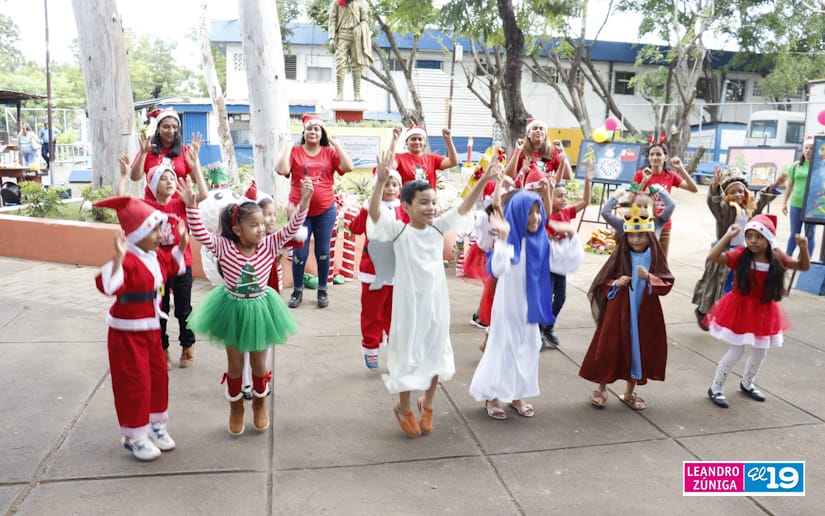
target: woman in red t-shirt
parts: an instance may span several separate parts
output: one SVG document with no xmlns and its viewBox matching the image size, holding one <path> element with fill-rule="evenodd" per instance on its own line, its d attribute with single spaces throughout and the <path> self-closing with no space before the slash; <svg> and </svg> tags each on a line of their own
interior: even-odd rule
<svg viewBox="0 0 825 516">
<path fill-rule="evenodd" d="M 547 126 L 544 121 L 532 118 L 527 121 L 525 138 L 519 138 L 516 142 L 514 151 L 507 163 L 503 173 L 513 179 L 517 188 L 523 188 L 534 189 L 537 185 L 537 178 L 539 173 L 545 176 L 553 175 L 557 181 L 572 178 L 572 172 L 563 147 L 559 140 L 554 140 L 551 145 L 547 140 Z M 544 171 L 539 168 L 539 161 L 544 163 Z M 531 181 L 525 180 L 531 175 Z"/>
<path fill-rule="evenodd" d="M 424 152 L 427 138 L 425 128 L 418 126 L 410 126 L 406 131 L 406 145 L 408 152 L 395 154 L 396 167 L 401 177 L 402 186 L 408 182 L 418 179 L 428 182 L 433 189 L 437 189 L 437 171 L 448 169 L 458 164 L 457 152 L 451 137 L 451 131 L 447 128 L 442 129 L 442 135 L 445 141 L 447 149 L 447 158 L 437 154 Z M 400 137 L 403 130 L 403 126 L 397 125 L 393 131 L 394 139 Z"/>
<path fill-rule="evenodd" d="M 297 146 L 290 140 L 284 149 L 275 170 L 280 174 L 291 178 L 291 187 L 289 197 L 289 203 L 297 207 L 301 198 L 301 181 L 305 176 L 312 179 L 314 188 L 305 224 L 308 234 L 303 246 L 293 251 L 292 269 L 293 279 L 293 291 L 287 305 L 291 308 L 297 308 L 302 301 L 304 267 L 309 253 L 309 234 L 314 236 L 315 255 L 318 271 L 318 281 L 317 304 L 321 309 L 329 305 L 327 290 L 331 236 L 336 219 L 336 211 L 333 189 L 335 172 L 342 174 L 354 169 L 353 163 L 336 139 L 328 137 L 323 121 L 319 115 L 307 114 L 302 117 L 303 131 L 301 145 Z"/>
<path fill-rule="evenodd" d="M 638 170 L 634 175 L 633 181 L 641 186 L 643 192 L 649 185 L 658 185 L 666 189 L 670 194 L 672 187 L 682 188 L 695 194 L 698 190 L 696 184 L 683 166 L 679 157 L 670 158 L 670 162 L 676 172 L 668 170 L 668 149 L 664 143 L 654 143 L 649 147 L 647 155 L 649 166 Z M 668 253 L 671 225 L 669 220 L 664 227 L 658 239 L 666 257 Z M 651 196 L 654 201 L 654 215 L 658 217 L 665 208 L 664 202 L 655 194 Z"/>
<path fill-rule="evenodd" d="M 200 133 L 193 134 L 190 145 L 183 145 L 180 127 L 180 118 L 177 112 L 172 109 L 158 109 L 147 114 L 148 118 L 157 118 L 157 125 L 155 133 L 151 139 L 143 132 L 139 132 L 139 145 L 140 149 L 132 164 L 130 177 L 132 181 L 139 181 L 153 168 L 162 164 L 168 164 L 175 171 L 177 178 L 185 178 L 192 173 L 191 167 L 185 157 L 189 147 L 193 147 L 196 156 L 203 141 Z M 144 193 L 144 198 L 153 201 L 157 200 L 147 184 Z M 175 192 L 174 197 L 179 196 Z"/>
</svg>

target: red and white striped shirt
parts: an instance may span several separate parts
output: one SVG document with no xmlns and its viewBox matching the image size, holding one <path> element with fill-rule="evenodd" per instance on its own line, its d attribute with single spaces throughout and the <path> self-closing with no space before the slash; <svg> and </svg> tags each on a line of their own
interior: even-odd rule
<svg viewBox="0 0 825 516">
<path fill-rule="evenodd" d="M 200 217 L 198 208 L 187 207 L 186 211 L 189 228 L 192 236 L 204 247 L 213 253 L 218 262 L 227 290 L 240 297 L 256 297 L 265 291 L 272 268 L 283 245 L 293 238 L 306 219 L 307 211 L 296 211 L 285 226 L 276 232 L 265 237 L 256 247 L 252 256 L 246 256 L 240 252 L 236 243 L 227 238 L 209 233 L 204 226 Z"/>
</svg>

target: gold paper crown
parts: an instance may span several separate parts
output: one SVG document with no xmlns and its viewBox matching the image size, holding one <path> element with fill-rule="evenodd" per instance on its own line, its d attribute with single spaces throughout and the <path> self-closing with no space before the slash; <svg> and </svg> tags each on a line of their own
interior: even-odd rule
<svg viewBox="0 0 825 516">
<path fill-rule="evenodd" d="M 653 216 L 648 209 L 649 216 L 645 217 L 641 217 L 641 208 L 635 203 L 630 207 L 629 214 L 625 216 L 624 228 L 624 232 L 629 233 L 654 232 L 655 228 Z"/>
</svg>

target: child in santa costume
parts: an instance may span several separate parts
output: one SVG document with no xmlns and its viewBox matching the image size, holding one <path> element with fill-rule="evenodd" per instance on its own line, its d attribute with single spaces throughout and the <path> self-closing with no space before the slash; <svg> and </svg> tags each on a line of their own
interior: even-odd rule
<svg viewBox="0 0 825 516">
<path fill-rule="evenodd" d="M 122 445 L 140 460 L 155 460 L 162 452 L 175 449 L 175 443 L 167 431 L 168 412 L 168 374 L 161 346 L 160 319 L 167 316 L 159 309 L 163 287 L 169 277 L 185 273 L 183 251 L 189 241 L 181 225 L 178 230 L 179 245 L 170 253 L 159 254 L 157 250 L 162 240 L 161 229 L 168 217 L 140 200 L 128 197 L 114 197 L 96 202 L 93 206 L 115 209 L 123 231 L 115 239 L 115 255 L 113 260 L 104 265 L 96 278 L 97 288 L 106 295 L 117 297 L 107 316 L 109 364 L 116 411 L 120 427 Z"/>
<path fill-rule="evenodd" d="M 162 239 L 158 253 L 169 254 L 179 243 L 177 236 L 179 224 L 187 232 L 185 205 L 176 193 L 177 181 L 176 172 L 167 161 L 148 170 L 146 188 L 153 194 L 144 198 L 145 202 L 167 216 L 167 222 L 162 231 Z M 169 278 L 168 282 L 165 286 L 162 298 L 161 311 L 169 314 L 171 293 L 174 293 L 174 314 L 179 324 L 179 341 L 182 348 L 179 363 L 180 368 L 187 368 L 193 364 L 194 356 L 195 335 L 188 326 L 187 320 L 191 311 L 192 267 L 192 257 L 191 248 L 187 246 L 184 253 L 186 270 L 184 274 Z M 191 172 L 198 189 L 197 202 L 203 201 L 207 196 L 207 188 L 194 147 L 188 147 L 187 152 L 187 159 L 192 162 Z M 123 154 L 120 158 L 121 179 L 117 187 L 116 196 L 124 195 L 129 172 L 129 157 Z M 167 332 L 167 319 L 161 318 L 161 339 L 168 370 L 172 368 L 172 363 L 169 353 L 169 338 Z"/>
<path fill-rule="evenodd" d="M 515 146 L 515 150 L 508 161 L 503 173 L 514 180 L 516 188 L 536 189 L 537 185 L 526 177 L 532 172 L 541 172 L 546 175 L 557 174 L 559 179 L 569 179 L 573 177 L 569 162 L 566 158 L 564 148 L 560 140 L 553 140 L 552 144 L 547 141 L 547 125 L 543 120 L 531 118 L 527 120 L 525 137 L 517 140 Z"/>
<path fill-rule="evenodd" d="M 707 393 L 712 402 L 719 407 L 727 408 L 729 403 L 724 394 L 724 384 L 733 367 L 744 353 L 745 347 L 749 346 L 751 350 L 740 385 L 740 390 L 756 401 L 765 401 L 765 397 L 753 383 L 768 349 L 781 347 L 783 343 L 783 332 L 790 326 L 778 303 L 784 294 L 784 275 L 786 269 L 805 271 L 810 267 L 806 236 L 797 234 L 793 237 L 800 248 L 799 260 L 793 259 L 774 247 L 776 243 L 776 215 L 760 214 L 751 218 L 745 226 L 744 235 L 744 245 L 729 250 L 729 246 L 742 230 L 735 222 L 714 246 L 708 256 L 709 261 L 725 265 L 735 272 L 734 287 L 713 306 L 707 316 L 710 333 L 715 337 L 728 343 L 729 349 L 719 362 L 714 380 Z"/>
<path fill-rule="evenodd" d="M 191 187 L 179 181 L 178 192 L 186 204 L 187 218 L 192 236 L 215 256 L 225 284 L 210 291 L 193 310 L 189 320 L 190 327 L 197 333 L 205 335 L 213 342 L 224 347 L 227 355 L 227 369 L 221 382 L 227 382 L 226 397 L 230 401 L 229 432 L 234 435 L 242 434 L 245 428 L 242 385 L 243 353 L 250 352 L 253 394 L 252 408 L 254 428 L 260 431 L 270 427 L 264 399 L 270 392 L 269 383 L 271 375 L 266 362 L 266 350 L 273 345 L 284 343 L 288 336 L 297 333 L 297 324 L 280 296 L 267 284 L 276 259 L 285 242 L 292 238 L 305 220 L 313 189 L 312 180 L 306 177 L 302 182 L 302 195 L 299 206 L 285 227 L 271 235 L 266 236 L 262 209 L 256 202 L 257 192 L 253 185 L 239 204 L 230 204 L 223 211 L 220 219 L 221 235 L 212 235 L 203 226 Z"/>
<path fill-rule="evenodd" d="M 358 277 L 362 284 L 361 301 L 361 315 L 362 349 L 366 367 L 370 369 L 377 369 L 379 345 L 384 339 L 384 335 L 389 335 L 392 307 L 392 297 L 393 287 L 391 283 L 385 283 L 376 280 L 376 270 L 368 250 L 369 240 L 365 238 L 359 269 Z M 381 207 L 393 213 L 394 219 L 403 220 L 403 215 L 399 195 L 401 188 L 401 177 L 397 170 L 390 170 L 388 178 L 383 188 L 381 200 Z M 365 234 L 369 207 L 368 201 L 350 224 L 350 230 L 354 235 Z"/>
</svg>

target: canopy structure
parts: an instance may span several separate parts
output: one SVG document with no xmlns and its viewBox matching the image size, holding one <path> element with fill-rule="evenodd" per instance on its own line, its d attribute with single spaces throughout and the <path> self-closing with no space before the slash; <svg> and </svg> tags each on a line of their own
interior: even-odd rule
<svg viewBox="0 0 825 516">
<path fill-rule="evenodd" d="M 22 104 L 24 101 L 42 99 L 46 98 L 46 96 L 37 94 L 8 90 L 0 90 L 0 104 L 7 105 L 16 105 L 16 117 L 18 125 L 17 132 L 18 132 L 22 129 L 21 120 L 21 114 Z"/>
</svg>

